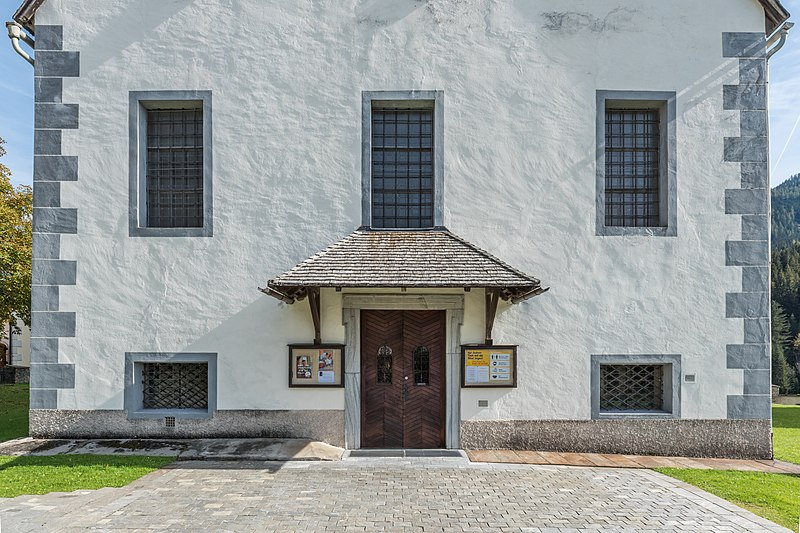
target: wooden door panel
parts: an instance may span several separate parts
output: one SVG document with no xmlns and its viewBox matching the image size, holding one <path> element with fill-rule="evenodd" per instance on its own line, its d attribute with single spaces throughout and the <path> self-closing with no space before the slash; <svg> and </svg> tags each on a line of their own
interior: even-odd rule
<svg viewBox="0 0 800 533">
<path fill-rule="evenodd" d="M 402 311 L 362 311 L 361 330 L 362 345 L 361 354 L 362 396 L 361 422 L 363 447 L 403 447 L 402 365 L 403 315 Z M 391 381 L 387 383 L 378 383 L 378 353 L 382 346 L 388 346 L 392 351 L 392 366 Z"/>
<path fill-rule="evenodd" d="M 444 446 L 445 400 L 444 392 L 445 336 L 445 311 L 405 311 L 404 316 L 404 350 L 406 365 L 409 370 L 408 391 L 404 404 L 404 446 L 408 448 L 436 448 Z M 414 377 L 414 351 L 423 345 L 428 351 L 428 385 L 416 385 Z"/>
<path fill-rule="evenodd" d="M 445 432 L 445 311 L 368 311 L 361 312 L 361 386 L 362 404 L 361 411 L 362 447 L 372 447 L 436 448 L 444 446 Z M 414 373 L 414 349 L 422 345 L 428 349 L 428 381 L 426 385 L 416 385 Z M 392 370 L 391 383 L 379 383 L 378 372 L 378 353 L 382 346 L 389 346 L 392 351 Z"/>
</svg>

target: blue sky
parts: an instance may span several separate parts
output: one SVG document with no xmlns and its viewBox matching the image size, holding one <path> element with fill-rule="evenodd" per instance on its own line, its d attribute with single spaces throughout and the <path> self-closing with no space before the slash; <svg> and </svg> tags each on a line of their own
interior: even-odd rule
<svg viewBox="0 0 800 533">
<path fill-rule="evenodd" d="M 800 24 L 791 32 L 787 45 L 770 61 L 770 107 L 772 184 L 776 185 L 794 174 L 800 173 Z M 3 34 L 0 38 L 0 136 L 7 141 L 5 147 L 8 153 L 1 161 L 11 169 L 14 183 L 31 183 L 33 143 L 33 68 L 13 51 L 7 38 Z M 0 0 L 0 13 L 5 20 L 10 20 L 21 0 Z M 793 20 L 800 20 L 800 0 L 783 0 L 784 5 L 794 14 Z"/>
</svg>

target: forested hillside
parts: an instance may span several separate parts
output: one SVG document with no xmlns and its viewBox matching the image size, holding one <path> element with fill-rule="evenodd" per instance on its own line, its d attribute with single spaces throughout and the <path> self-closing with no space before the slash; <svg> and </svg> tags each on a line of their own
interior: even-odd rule
<svg viewBox="0 0 800 533">
<path fill-rule="evenodd" d="M 786 248 L 773 249 L 772 262 L 772 383 L 781 387 L 781 392 L 800 393 L 798 378 L 800 370 L 797 365 L 800 360 L 800 242 L 795 242 Z"/>
<path fill-rule="evenodd" d="M 794 241 L 800 241 L 800 174 L 796 174 L 772 190 L 772 241 L 773 251 L 790 245 Z"/>
<path fill-rule="evenodd" d="M 773 384 L 781 386 L 781 392 L 800 393 L 800 312 L 800 174 L 796 174 L 772 190 L 772 364 Z"/>
</svg>

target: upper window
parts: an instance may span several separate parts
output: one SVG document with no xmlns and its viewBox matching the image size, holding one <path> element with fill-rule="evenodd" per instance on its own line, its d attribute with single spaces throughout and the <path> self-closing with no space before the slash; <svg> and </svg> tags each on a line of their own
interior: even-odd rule
<svg viewBox="0 0 800 533">
<path fill-rule="evenodd" d="M 203 226 L 203 113 L 201 107 L 181 109 L 147 109 L 147 142 L 145 167 L 146 181 L 146 203 L 147 227 L 187 228 Z"/>
<path fill-rule="evenodd" d="M 158 92 L 131 92 L 130 140 L 132 145 L 131 156 L 131 199 L 130 234 L 138 236 L 212 236 L 211 206 L 211 96 L 209 91 L 162 91 Z"/>
<path fill-rule="evenodd" d="M 674 120 L 675 98 L 674 93 L 598 91 L 598 193 L 597 234 L 602 235 L 676 235 L 676 205 Z"/>
<path fill-rule="evenodd" d="M 364 92 L 364 137 L 370 141 L 365 144 L 363 167 L 364 192 L 369 191 L 369 197 L 363 200 L 363 225 L 378 229 L 411 229 L 430 228 L 442 225 L 442 192 L 443 173 L 441 120 L 443 116 L 442 93 L 438 91 L 411 91 L 407 92 Z"/>
<path fill-rule="evenodd" d="M 660 113 L 658 108 L 632 109 L 607 108 L 605 127 L 605 226 L 642 227 L 658 227 L 663 225 L 660 208 Z"/>
</svg>

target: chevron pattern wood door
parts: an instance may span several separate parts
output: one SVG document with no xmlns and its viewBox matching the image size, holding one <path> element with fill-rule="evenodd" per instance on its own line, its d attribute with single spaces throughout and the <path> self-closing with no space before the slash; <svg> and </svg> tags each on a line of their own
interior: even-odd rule
<svg viewBox="0 0 800 533">
<path fill-rule="evenodd" d="M 361 406 L 362 447 L 440 448 L 445 444 L 445 311 L 370 311 L 364 310 L 361 317 L 361 352 L 362 399 Z M 421 348 L 428 353 L 427 382 L 418 384 L 414 372 L 414 352 Z M 386 371 L 386 354 L 391 350 L 391 373 Z M 381 372 L 379 358 L 384 366 Z"/>
</svg>

